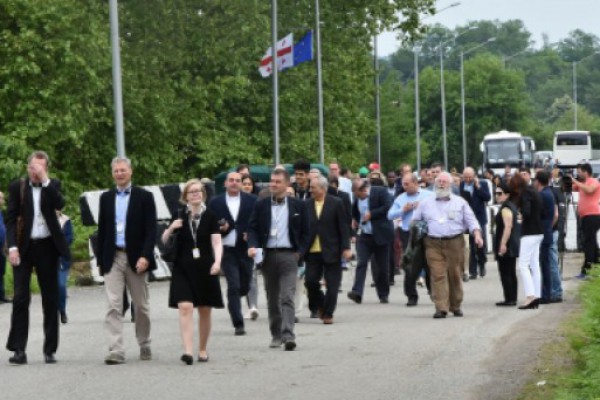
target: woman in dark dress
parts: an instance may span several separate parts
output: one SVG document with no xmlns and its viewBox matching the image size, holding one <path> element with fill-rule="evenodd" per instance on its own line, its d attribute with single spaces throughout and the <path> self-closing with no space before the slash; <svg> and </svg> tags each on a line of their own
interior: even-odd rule
<svg viewBox="0 0 600 400">
<path fill-rule="evenodd" d="M 193 364 L 193 310 L 197 307 L 199 315 L 199 333 L 200 341 L 198 362 L 208 362 L 207 344 L 211 329 L 211 308 L 224 308 L 220 285 L 219 276 L 222 254 L 221 234 L 216 216 L 206 208 L 204 201 L 204 191 L 202 183 L 196 179 L 192 179 L 184 185 L 180 201 L 187 206 L 179 210 L 178 216 L 165 231 L 162 237 L 163 243 L 167 242 L 172 234 L 178 234 L 175 241 L 176 251 L 176 256 L 173 266 L 169 297 L 169 307 L 179 309 L 179 321 L 184 351 L 181 360 L 188 365 Z"/>
<path fill-rule="evenodd" d="M 495 189 L 495 198 L 500 207 L 495 217 L 495 224 L 496 228 L 493 247 L 498 265 L 504 296 L 504 301 L 496 303 L 496 306 L 516 306 L 518 285 L 516 271 L 516 261 L 519 254 L 520 228 L 517 219 L 518 211 L 515 202 L 515 195 L 510 193 L 507 183 L 501 183 Z"/>
</svg>

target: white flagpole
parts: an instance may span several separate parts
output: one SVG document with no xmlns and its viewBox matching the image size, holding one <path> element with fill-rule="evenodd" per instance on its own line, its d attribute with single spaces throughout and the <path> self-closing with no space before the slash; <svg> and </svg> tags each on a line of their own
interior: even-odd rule
<svg viewBox="0 0 600 400">
<path fill-rule="evenodd" d="M 114 107 L 114 112 L 116 135 L 117 156 L 121 157 L 125 157 L 124 126 L 123 119 L 122 84 L 121 77 L 120 47 L 119 44 L 119 33 L 118 10 L 117 0 L 110 0 L 109 8 L 110 16 L 111 45 L 112 49 L 112 69 L 113 85 Z"/>
<path fill-rule="evenodd" d="M 280 163 L 279 140 L 279 118 L 278 95 L 278 80 L 277 45 L 278 30 L 277 29 L 277 0 L 272 0 L 272 30 L 272 55 L 271 59 L 272 71 L 273 97 L 273 119 L 274 141 L 274 164 L 276 165 Z"/>
<path fill-rule="evenodd" d="M 317 74 L 318 96 L 319 141 L 320 164 L 324 164 L 324 125 L 323 102 L 322 74 L 321 53 L 320 23 L 319 0 L 315 0 L 315 5 L 316 27 L 315 31 L 316 39 Z"/>
</svg>

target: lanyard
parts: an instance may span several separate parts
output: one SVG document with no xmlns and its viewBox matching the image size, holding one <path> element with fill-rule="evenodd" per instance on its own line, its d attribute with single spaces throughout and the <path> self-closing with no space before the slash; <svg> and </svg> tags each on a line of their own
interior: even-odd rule
<svg viewBox="0 0 600 400">
<path fill-rule="evenodd" d="M 194 224 L 194 220 L 193 215 L 190 214 L 188 221 L 191 233 L 192 233 L 192 238 L 194 243 L 194 247 L 197 248 L 197 232 L 201 221 L 202 215 L 203 214 L 200 214 L 196 224 Z"/>
</svg>

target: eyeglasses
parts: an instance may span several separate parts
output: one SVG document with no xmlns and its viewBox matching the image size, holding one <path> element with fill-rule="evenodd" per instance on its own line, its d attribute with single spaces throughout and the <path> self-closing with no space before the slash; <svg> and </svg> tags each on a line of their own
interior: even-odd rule
<svg viewBox="0 0 600 400">
<path fill-rule="evenodd" d="M 188 196 L 190 194 L 198 194 L 203 192 L 200 190 L 194 190 L 193 191 L 189 191 L 187 192 Z"/>
</svg>

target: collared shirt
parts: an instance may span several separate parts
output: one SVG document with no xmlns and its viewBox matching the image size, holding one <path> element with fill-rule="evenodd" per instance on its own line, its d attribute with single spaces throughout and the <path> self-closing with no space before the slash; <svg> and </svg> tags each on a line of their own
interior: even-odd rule
<svg viewBox="0 0 600 400">
<path fill-rule="evenodd" d="M 238 216 L 240 207 L 241 199 L 241 195 L 239 194 L 236 196 L 231 196 L 226 193 L 225 197 L 227 206 L 232 217 L 234 221 L 237 221 Z M 223 237 L 222 242 L 223 246 L 231 247 L 235 247 L 236 243 L 237 235 L 236 229 L 232 229 L 227 235 Z"/>
<path fill-rule="evenodd" d="M 131 191 L 131 184 L 126 189 L 122 190 L 117 189 L 117 192 L 115 198 L 115 230 L 116 234 L 115 239 L 115 243 L 116 247 L 122 248 L 126 247 L 125 235 L 126 225 L 126 220 L 127 214 Z"/>
<path fill-rule="evenodd" d="M 419 189 L 416 193 L 412 194 L 405 192 L 397 197 L 388 212 L 387 216 L 389 220 L 401 219 L 401 229 L 406 232 L 410 230 L 410 225 L 413 215 L 415 209 L 412 209 L 407 212 L 403 211 L 406 204 L 416 202 L 421 203 L 425 199 L 432 196 L 432 192 L 424 189 Z"/>
<path fill-rule="evenodd" d="M 288 227 L 289 217 L 289 212 L 288 199 L 285 197 L 283 202 L 279 204 L 272 201 L 271 206 L 271 224 L 269 232 L 269 237 L 267 243 L 267 248 L 293 248 L 289 238 L 289 231 Z"/>
<path fill-rule="evenodd" d="M 353 199 L 352 185 L 352 181 L 348 178 L 341 176 L 339 177 L 338 178 L 339 187 L 338 189 L 346 193 L 350 196 L 350 201 L 352 205 Z"/>
<path fill-rule="evenodd" d="M 463 186 L 463 190 L 466 192 L 467 192 L 472 195 L 473 195 L 474 189 L 474 184 L 472 183 L 467 183 L 465 182 Z"/>
<path fill-rule="evenodd" d="M 309 251 L 311 253 L 318 253 L 322 252 L 319 235 L 317 234 L 313 243 Z M 320 201 L 315 201 L 315 211 L 318 219 L 320 217 L 324 204 L 324 200 Z"/>
<path fill-rule="evenodd" d="M 365 216 L 366 212 L 369 211 L 369 198 L 368 196 L 364 199 L 358 199 L 358 209 L 360 213 L 360 219 L 359 223 L 362 234 L 372 234 L 372 227 L 371 220 L 363 223 Z"/>
<path fill-rule="evenodd" d="M 462 197 L 451 194 L 447 200 L 439 200 L 434 196 L 429 197 L 421 202 L 418 208 L 414 211 L 412 220 L 423 220 L 427 222 L 428 230 L 428 235 L 434 237 L 449 237 L 461 234 L 468 229 L 471 234 L 475 230 L 480 230 L 480 226 L 472 210 L 466 201 Z"/>
<path fill-rule="evenodd" d="M 45 219 L 41 212 L 41 195 L 42 187 L 32 186 L 30 182 L 32 192 L 33 204 L 34 215 L 32 228 L 30 238 L 33 239 L 41 239 L 46 238 L 50 236 L 50 232 Z M 43 187 L 47 187 L 51 181 L 49 179 L 42 183 Z"/>
</svg>

